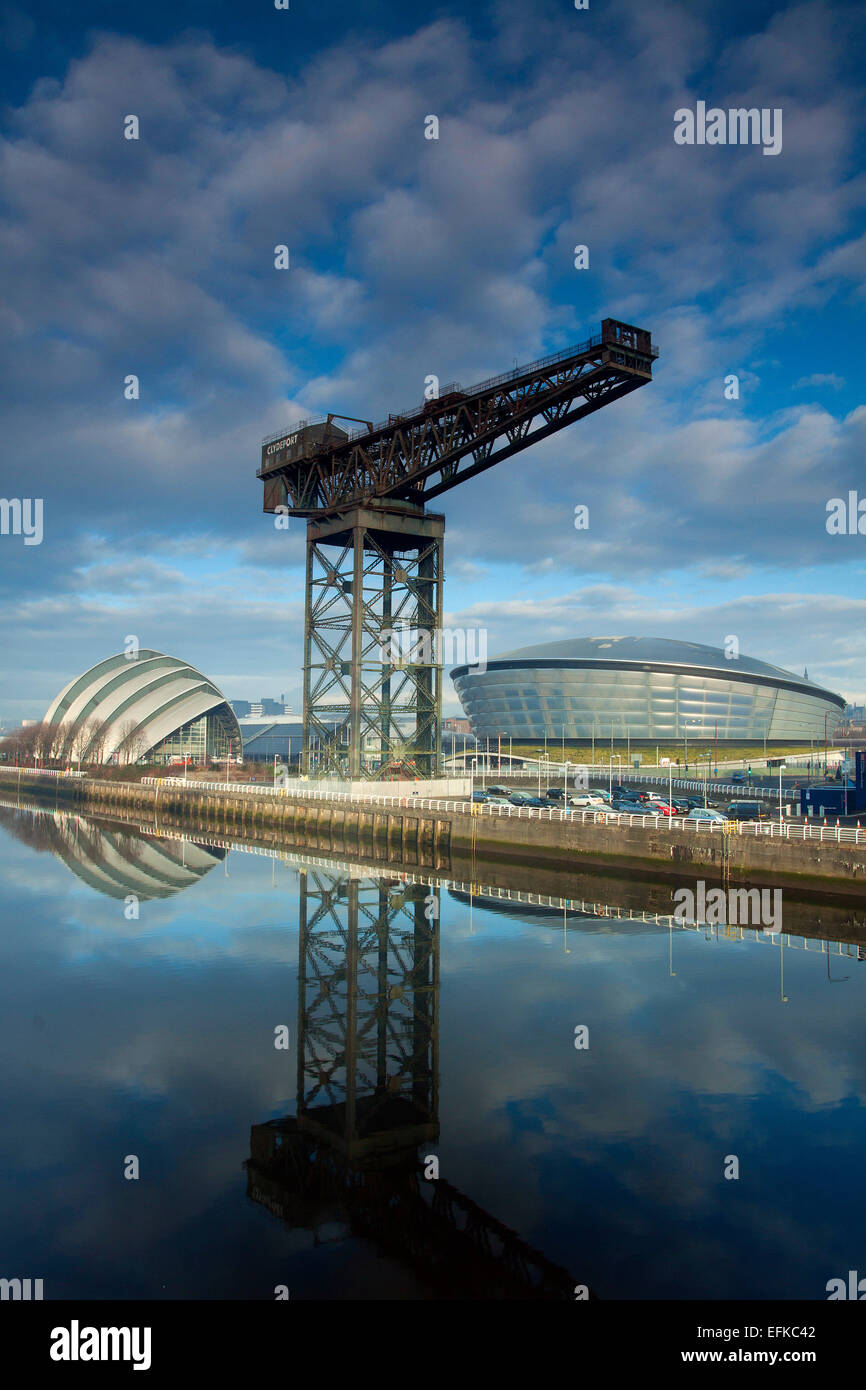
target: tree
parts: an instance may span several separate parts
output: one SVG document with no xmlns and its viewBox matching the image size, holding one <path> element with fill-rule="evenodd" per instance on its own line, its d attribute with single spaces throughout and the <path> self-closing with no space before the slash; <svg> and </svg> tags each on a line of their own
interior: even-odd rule
<svg viewBox="0 0 866 1390">
<path fill-rule="evenodd" d="M 91 736 L 88 751 L 88 760 L 95 764 L 102 765 L 105 757 L 105 751 L 109 736 L 111 725 L 110 720 L 104 719 L 102 720 L 93 720 L 91 724 Z"/>
<path fill-rule="evenodd" d="M 34 724 L 18 728 L 4 738 L 0 744 L 0 749 L 3 753 L 6 761 L 23 764 L 29 759 L 33 758 L 37 737 L 38 725 Z"/>
<path fill-rule="evenodd" d="M 121 738 L 116 750 L 117 759 L 119 763 L 135 763 L 145 750 L 146 742 L 135 720 L 131 719 L 125 722 L 121 730 Z"/>
<path fill-rule="evenodd" d="M 35 726 L 34 751 L 43 764 L 55 758 L 55 748 L 58 742 L 60 734 L 60 725 L 43 721 Z"/>
</svg>

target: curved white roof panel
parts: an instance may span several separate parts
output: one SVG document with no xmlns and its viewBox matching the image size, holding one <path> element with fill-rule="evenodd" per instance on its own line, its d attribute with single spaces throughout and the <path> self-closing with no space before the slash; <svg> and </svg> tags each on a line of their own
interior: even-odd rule
<svg viewBox="0 0 866 1390">
<path fill-rule="evenodd" d="M 140 649 L 135 657 L 119 654 L 105 659 L 68 684 L 53 701 L 44 718 L 45 723 L 58 725 L 64 734 L 76 727 L 92 729 L 91 745 L 98 742 L 101 759 L 106 760 L 116 754 L 119 762 L 135 761 L 190 721 L 219 710 L 241 748 L 241 737 L 235 716 L 222 692 L 197 669 L 178 659 L 150 649 Z M 83 760 L 87 758 L 88 746 L 78 749 Z"/>
</svg>

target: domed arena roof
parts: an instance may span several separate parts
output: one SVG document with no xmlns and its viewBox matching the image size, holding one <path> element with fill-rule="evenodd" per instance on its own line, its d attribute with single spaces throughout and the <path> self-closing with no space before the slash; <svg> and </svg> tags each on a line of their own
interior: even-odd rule
<svg viewBox="0 0 866 1390">
<path fill-rule="evenodd" d="M 134 762 L 187 723 L 212 713 L 217 714 L 241 751 L 242 741 L 237 719 L 220 689 L 189 663 L 153 650 L 140 649 L 135 656 L 120 653 L 99 663 L 68 684 L 53 701 L 44 718 L 46 724 L 58 726 L 60 740 L 67 742 L 79 730 L 76 754 L 84 761 L 98 753 L 100 762 L 115 757 L 118 762 Z"/>
<path fill-rule="evenodd" d="M 655 637 L 608 636 L 569 639 L 535 645 L 501 653 L 487 661 L 487 670 L 506 663 L 512 670 L 515 666 L 597 664 L 601 662 L 623 666 L 672 668 L 721 673 L 728 677 L 734 674 L 751 675 L 824 695 L 830 693 L 807 678 L 748 656 L 727 657 L 725 651 L 702 644 Z M 452 676 L 463 674 L 472 667 L 461 666 L 452 671 Z M 840 696 L 833 696 L 838 701 L 844 703 Z"/>
</svg>

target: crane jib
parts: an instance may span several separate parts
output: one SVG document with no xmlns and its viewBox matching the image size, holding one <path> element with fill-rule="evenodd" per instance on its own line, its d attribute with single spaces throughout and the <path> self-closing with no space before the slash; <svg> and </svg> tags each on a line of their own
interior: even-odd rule
<svg viewBox="0 0 866 1390">
<path fill-rule="evenodd" d="M 436 397 L 376 425 L 348 433 L 332 421 L 307 422 L 264 440 L 259 475 L 264 485 L 264 511 L 286 510 L 297 516 L 315 517 L 338 513 L 342 508 L 373 499 L 402 499 L 421 504 L 473 476 L 652 380 L 652 362 L 659 356 L 648 331 L 611 319 L 603 320 L 600 333 L 584 343 L 465 389 L 452 383 Z"/>
</svg>

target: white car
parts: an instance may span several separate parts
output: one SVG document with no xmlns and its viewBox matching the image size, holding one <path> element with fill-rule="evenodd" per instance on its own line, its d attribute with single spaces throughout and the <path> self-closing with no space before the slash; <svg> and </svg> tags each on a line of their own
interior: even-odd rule
<svg viewBox="0 0 866 1390">
<path fill-rule="evenodd" d="M 726 822 L 729 818 L 722 813 L 712 808 L 693 808 L 688 815 L 686 819 L 715 822 Z"/>
<path fill-rule="evenodd" d="M 607 809 L 607 804 L 603 798 L 592 793 L 582 793 L 569 798 L 569 805 L 575 809 Z"/>
</svg>

